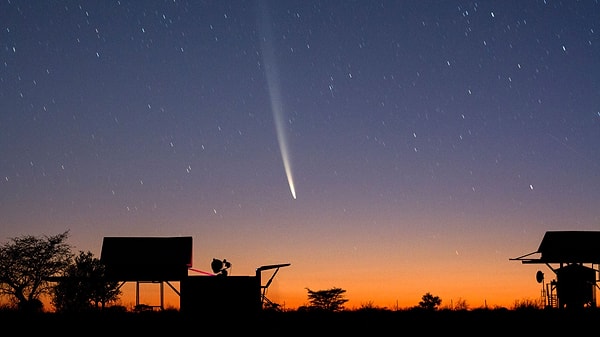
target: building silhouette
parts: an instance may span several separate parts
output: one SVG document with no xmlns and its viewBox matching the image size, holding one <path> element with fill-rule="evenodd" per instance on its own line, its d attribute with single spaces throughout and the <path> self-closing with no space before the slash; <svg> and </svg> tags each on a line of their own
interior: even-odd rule
<svg viewBox="0 0 600 337">
<path fill-rule="evenodd" d="M 536 281 L 543 284 L 542 296 L 546 307 L 563 309 L 567 308 L 571 309 L 575 308 L 596 307 L 596 292 L 599 280 L 598 276 L 600 271 L 598 267 L 600 260 L 600 231 L 547 231 L 544 236 L 537 250 L 510 260 L 520 261 L 524 264 L 544 264 L 554 273 L 555 278 L 546 283 L 544 274 L 540 269 L 536 274 Z"/>
<path fill-rule="evenodd" d="M 121 282 L 121 286 L 128 282 L 136 282 L 136 301 L 135 305 L 137 309 L 164 310 L 164 293 L 166 285 L 179 296 L 181 313 L 214 315 L 225 314 L 252 314 L 260 312 L 266 304 L 273 308 L 273 304 L 266 296 L 266 291 L 279 269 L 291 265 L 288 263 L 262 266 L 257 268 L 255 275 L 243 276 L 229 276 L 227 270 L 232 264 L 226 260 L 213 259 L 211 266 L 213 273 L 198 271 L 192 268 L 193 239 L 189 235 L 180 237 L 104 237 L 100 259 L 106 267 L 105 275 L 108 280 Z M 151 306 L 140 303 L 139 295 L 141 283 L 154 283 L 160 285 L 160 305 Z M 273 271 L 269 280 L 263 285 L 262 273 L 269 270 Z M 201 272 L 194 275 L 190 275 L 190 271 Z M 172 283 L 179 282 L 179 289 Z"/>
</svg>

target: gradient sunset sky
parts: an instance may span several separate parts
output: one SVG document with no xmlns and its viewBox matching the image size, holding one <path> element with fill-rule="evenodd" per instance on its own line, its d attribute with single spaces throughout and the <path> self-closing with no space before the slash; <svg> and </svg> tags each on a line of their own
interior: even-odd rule
<svg viewBox="0 0 600 337">
<path fill-rule="evenodd" d="M 307 303 L 307 288 L 318 290 L 339 287 L 346 290 L 347 308 L 370 304 L 382 307 L 415 306 L 427 291 L 441 298 L 443 307 L 464 299 L 471 307 L 512 305 L 517 299 L 539 299 L 541 287 L 534 278 L 538 269 L 551 278 L 555 277 L 545 265 L 527 265 L 508 260 L 536 250 L 546 230 L 600 230 L 600 2 L 592 0 L 486 1 L 25 1 L 1 0 L 0 11 L 0 243 L 21 235 L 54 235 L 69 230 L 74 251 L 91 251 L 99 257 L 104 236 L 193 236 L 193 268 L 208 271 L 213 257 L 232 262 L 231 275 L 253 275 L 260 265 L 292 263 L 278 272 L 268 297 L 290 309 Z"/>
</svg>

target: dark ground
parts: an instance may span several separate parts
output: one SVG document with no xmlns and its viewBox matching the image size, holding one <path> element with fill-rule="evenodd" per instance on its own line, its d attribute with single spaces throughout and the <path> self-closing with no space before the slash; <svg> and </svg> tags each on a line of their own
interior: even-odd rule
<svg viewBox="0 0 600 337">
<path fill-rule="evenodd" d="M 206 314 L 185 315 L 177 311 L 149 312 L 100 312 L 81 314 L 61 314 L 53 313 L 21 314 L 14 312 L 0 312 L 0 323 L 4 331 L 13 331 L 17 333 L 12 335 L 75 335 L 84 336 L 121 335 L 150 336 L 204 335 L 209 334 L 230 335 L 234 333 L 260 334 L 264 336 L 286 336 L 295 335 L 323 336 L 358 335 L 375 336 L 382 335 L 389 336 L 412 335 L 430 336 L 447 335 L 480 336 L 528 336 L 535 337 L 547 334 L 553 336 L 561 335 L 572 336 L 587 334 L 597 335 L 600 327 L 600 311 L 595 309 L 586 309 L 577 311 L 553 310 L 485 310 L 421 312 L 423 311 L 352 311 L 333 313 L 321 313 L 292 311 L 288 312 L 263 312 L 251 315 Z"/>
</svg>

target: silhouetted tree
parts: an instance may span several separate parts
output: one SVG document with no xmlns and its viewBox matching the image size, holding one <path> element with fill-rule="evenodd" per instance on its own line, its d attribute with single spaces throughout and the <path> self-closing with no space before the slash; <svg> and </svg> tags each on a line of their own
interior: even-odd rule
<svg viewBox="0 0 600 337">
<path fill-rule="evenodd" d="M 422 309 L 429 310 L 437 310 L 438 306 L 441 304 L 442 300 L 437 296 L 432 295 L 432 294 L 428 292 L 422 296 L 422 300 L 419 303 L 418 307 Z"/>
<path fill-rule="evenodd" d="M 306 288 L 308 292 L 308 298 L 310 303 L 309 307 L 313 309 L 336 312 L 337 311 L 342 311 L 344 308 L 344 304 L 349 300 L 344 298 L 346 290 L 339 288 L 335 287 L 327 290 L 314 291 L 308 288 Z"/>
<path fill-rule="evenodd" d="M 63 275 L 53 289 L 53 297 L 52 302 L 57 311 L 65 312 L 66 311 L 85 311 L 94 308 L 104 308 L 106 304 L 117 300 L 121 293 L 119 289 L 119 282 L 106 280 L 105 275 L 105 265 L 90 252 L 86 252 L 80 251 L 79 255 L 75 257 L 75 261 L 65 271 Z"/>
<path fill-rule="evenodd" d="M 7 243 L 0 247 L 0 295 L 7 295 L 10 300 L 15 302 L 18 309 L 29 311 L 33 310 L 42 311 L 43 307 L 40 298 L 43 294 L 50 294 L 52 287 L 50 283 L 50 278 L 59 275 L 69 266 L 72 257 L 71 248 L 66 242 L 68 235 L 68 230 L 63 233 L 52 236 L 39 237 L 28 235 L 12 238 Z"/>
</svg>

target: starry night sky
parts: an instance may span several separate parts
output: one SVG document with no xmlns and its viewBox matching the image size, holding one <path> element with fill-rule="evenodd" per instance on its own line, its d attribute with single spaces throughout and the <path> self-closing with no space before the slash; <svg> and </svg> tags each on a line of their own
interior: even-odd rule
<svg viewBox="0 0 600 337">
<path fill-rule="evenodd" d="M 194 268 L 208 270 L 213 257 L 232 261 L 231 275 L 253 275 L 256 267 L 274 263 L 292 263 L 280 271 L 272 290 L 274 299 L 290 308 L 306 303 L 306 289 L 346 288 L 350 307 L 370 302 L 380 306 L 415 306 L 426 291 L 442 298 L 444 306 L 462 297 L 471 305 L 510 305 L 514 300 L 540 295 L 534 272 L 544 266 L 526 266 L 508 259 L 535 251 L 547 230 L 600 230 L 600 3 L 596 1 L 267 1 L 1 1 L 0 15 L 0 242 L 22 235 L 53 235 L 70 230 L 69 244 L 99 256 L 104 236 L 194 236 Z M 289 159 L 289 180 L 283 161 Z"/>
</svg>

